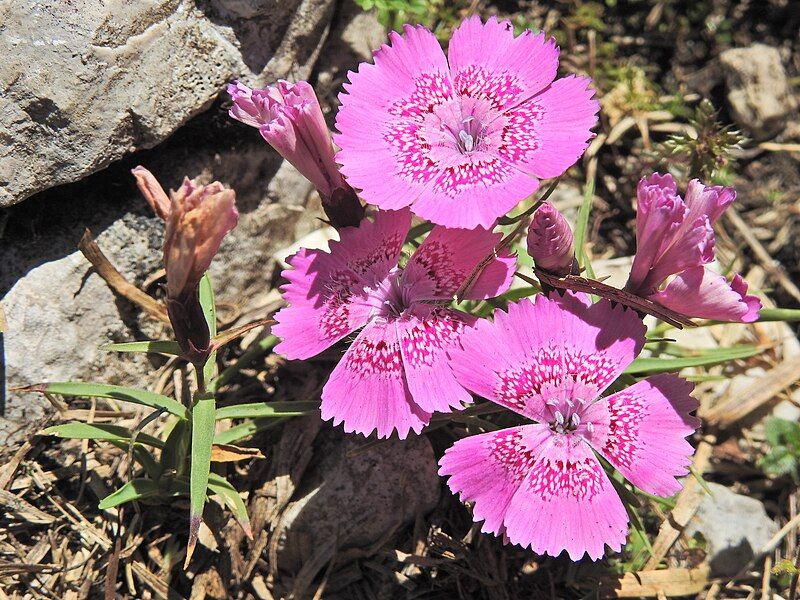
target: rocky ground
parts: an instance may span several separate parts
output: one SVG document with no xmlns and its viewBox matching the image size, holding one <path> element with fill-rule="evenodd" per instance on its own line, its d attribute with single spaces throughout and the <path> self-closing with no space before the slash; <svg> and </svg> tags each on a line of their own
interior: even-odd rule
<svg viewBox="0 0 800 600">
<path fill-rule="evenodd" d="M 278 78 L 311 78 L 330 118 L 345 74 L 383 41 L 389 17 L 335 0 L 151 0 L 143 2 L 44 1 L 0 4 L 3 25 L 0 106 L 0 325 L 0 348 L 6 388 L 0 417 L 0 598 L 562 598 L 624 597 L 787 598 L 797 551 L 797 479 L 766 473 L 760 465 L 772 450 L 763 426 L 765 414 L 798 420 L 800 347 L 792 325 L 778 323 L 697 329 L 677 339 L 690 349 L 754 343 L 763 353 L 694 372 L 706 427 L 696 438 L 695 468 L 704 474 L 708 489 L 690 477 L 675 506 L 643 504 L 643 527 L 661 570 L 642 541 L 633 540 L 622 557 L 596 564 L 541 558 L 483 535 L 436 475 L 435 461 L 460 433 L 477 424 L 436 423 L 425 435 L 406 442 L 350 438 L 312 415 L 281 422 L 247 441 L 266 455 L 224 470 L 246 500 L 255 535 L 251 542 L 221 507 L 210 504 L 199 550 L 189 571 L 183 572 L 186 507 L 180 500 L 169 506 L 132 505 L 120 511 L 98 511 L 97 501 L 128 478 L 126 453 L 104 444 L 63 442 L 35 434 L 48 425 L 71 418 L 104 420 L 109 409 L 123 411 L 124 423 L 133 426 L 145 416 L 127 406 L 48 398 L 7 390 L 41 381 L 74 380 L 129 384 L 178 395 L 190 374 L 176 361 L 106 353 L 102 344 L 163 336 L 165 327 L 110 290 L 76 249 L 86 227 L 126 279 L 158 298 L 162 227 L 138 194 L 129 170 L 141 163 L 172 188 L 186 175 L 224 182 L 235 188 L 242 218 L 212 268 L 223 327 L 266 316 L 278 307 L 279 261 L 293 243 L 319 229 L 320 212 L 311 186 L 264 144 L 257 132 L 227 118 L 223 85 L 235 77 L 258 86 Z M 719 253 L 775 306 L 800 308 L 800 230 L 799 9 L 793 1 L 443 2 L 422 0 L 388 4 L 433 27 L 442 40 L 468 10 L 511 17 L 517 27 L 543 28 L 556 34 L 563 49 L 563 71 L 592 74 L 604 108 L 597 138 L 584 159 L 559 185 L 553 199 L 569 216 L 575 216 L 586 180 L 595 181 L 590 241 L 596 271 L 613 277 L 634 250 L 632 201 L 640 175 L 689 161 L 689 144 L 665 145 L 670 136 L 701 131 L 694 114 L 701 98 L 711 99 L 721 126 L 730 125 L 747 137 L 713 176 L 738 189 L 737 209 L 718 229 Z M 221 393 L 220 404 L 262 400 L 315 400 L 337 356 L 293 364 L 269 354 L 246 368 Z M 257 331 L 219 357 L 223 367 L 265 333 Z M 709 145 L 720 131 L 709 127 Z"/>
</svg>

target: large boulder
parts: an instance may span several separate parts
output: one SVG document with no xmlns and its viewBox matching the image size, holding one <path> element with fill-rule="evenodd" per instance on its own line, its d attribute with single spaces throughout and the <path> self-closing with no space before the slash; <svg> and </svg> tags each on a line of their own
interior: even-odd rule
<svg viewBox="0 0 800 600">
<path fill-rule="evenodd" d="M 136 0 L 40 0 L 34 3 L 0 0 L 0 51 L 4 58 L 0 66 L 0 207 L 14 204 L 41 190 L 77 180 L 103 168 L 132 151 L 157 145 L 192 117 L 207 109 L 229 80 L 239 77 L 252 84 L 265 84 L 280 77 L 306 78 L 322 44 L 333 10 L 334 0 Z"/>
</svg>

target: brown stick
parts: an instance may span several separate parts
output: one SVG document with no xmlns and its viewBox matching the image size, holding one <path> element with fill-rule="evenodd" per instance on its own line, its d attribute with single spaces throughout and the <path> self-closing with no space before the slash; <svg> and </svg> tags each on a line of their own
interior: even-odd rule
<svg viewBox="0 0 800 600">
<path fill-rule="evenodd" d="M 130 283 L 111 263 L 94 240 L 90 230 L 86 229 L 78 245 L 81 252 L 92 265 L 99 276 L 103 278 L 106 282 L 115 292 L 141 308 L 151 317 L 166 324 L 170 323 L 166 310 L 163 305 Z"/>
<path fill-rule="evenodd" d="M 764 405 L 795 383 L 800 377 L 800 356 L 784 361 L 757 379 L 744 390 L 738 392 L 732 397 L 700 415 L 707 422 L 722 429 L 733 425 Z"/>
</svg>

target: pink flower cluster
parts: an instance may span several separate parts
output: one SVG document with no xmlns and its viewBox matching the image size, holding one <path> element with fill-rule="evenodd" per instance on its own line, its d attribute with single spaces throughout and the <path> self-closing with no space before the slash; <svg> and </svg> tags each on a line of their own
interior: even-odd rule
<svg viewBox="0 0 800 600">
<path fill-rule="evenodd" d="M 445 452 L 439 469 L 487 531 L 540 553 L 601 558 L 606 546 L 619 551 L 628 533 L 628 515 L 601 459 L 641 490 L 664 497 L 676 493 L 694 450 L 685 439 L 698 427 L 691 384 L 672 374 L 653 376 L 610 394 L 604 394 L 643 349 L 646 330 L 639 313 L 605 299 L 593 304 L 587 295 L 552 292 L 512 304 L 488 321 L 455 308 L 452 301 L 491 299 L 509 290 L 517 260 L 494 230 L 498 219 L 539 188 L 539 180 L 561 175 L 580 158 L 593 134 L 599 108 L 586 77 L 556 78 L 559 52 L 553 40 L 527 31 L 516 37 L 510 22 L 471 17 L 453 33 L 447 56 L 430 30 L 407 26 L 349 76 L 336 120 L 335 151 L 314 91 L 304 82 L 253 91 L 239 83 L 230 85 L 232 117 L 258 128 L 266 140 L 314 184 L 324 200 L 355 190 L 378 211 L 355 226 L 341 226 L 328 251 L 303 249 L 289 259 L 282 290 L 287 306 L 278 312 L 273 332 L 282 340 L 275 350 L 290 359 L 308 359 L 345 340 L 349 344 L 322 391 L 321 416 L 350 432 L 383 437 L 421 432 L 434 414 L 458 410 L 478 395 L 517 413 L 527 424 L 461 439 Z M 713 224 L 735 197 L 733 190 L 691 182 L 683 200 L 671 176 L 655 174 L 641 181 L 638 192 L 637 251 L 626 291 L 686 315 L 743 322 L 756 320 L 760 306 L 738 274 L 731 282 L 706 268 L 714 258 Z M 578 273 L 573 234 L 564 216 L 546 202 L 535 211 L 528 232 L 528 251 L 540 270 L 565 278 Z M 413 215 L 432 221 L 432 228 L 420 245 L 410 234 Z M 335 224 L 338 207 L 329 203 L 328 213 Z"/>
</svg>

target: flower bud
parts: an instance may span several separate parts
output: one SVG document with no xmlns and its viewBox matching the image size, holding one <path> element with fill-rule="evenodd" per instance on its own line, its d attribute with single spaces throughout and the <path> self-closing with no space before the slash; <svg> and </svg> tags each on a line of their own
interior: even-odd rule
<svg viewBox="0 0 800 600">
<path fill-rule="evenodd" d="M 186 358 L 195 364 L 203 363 L 210 352 L 210 333 L 199 300 L 199 283 L 217 252 L 225 235 L 235 227 L 238 221 L 238 213 L 235 206 L 235 193 L 218 182 L 202 186 L 186 177 L 180 188 L 168 197 L 153 175 L 141 166 L 133 170 L 143 194 L 158 215 L 165 219 L 164 264 L 166 272 L 167 310 L 178 342 Z"/>
<path fill-rule="evenodd" d="M 538 268 L 559 276 L 566 276 L 572 272 L 574 261 L 574 238 L 569 224 L 560 212 L 551 203 L 545 202 L 534 211 L 534 215 L 528 230 L 527 239 L 528 252 Z"/>
<path fill-rule="evenodd" d="M 287 160 L 316 187 L 322 199 L 323 207 L 332 224 L 337 227 L 358 226 L 364 215 L 364 210 L 355 193 L 343 178 L 335 161 L 332 141 L 318 100 L 312 87 L 304 80 L 294 84 L 280 80 L 276 85 L 260 90 L 253 90 L 238 81 L 228 85 L 228 91 L 234 103 L 229 112 L 231 117 L 251 126 L 258 128 L 262 136 L 281 156 Z"/>
</svg>

